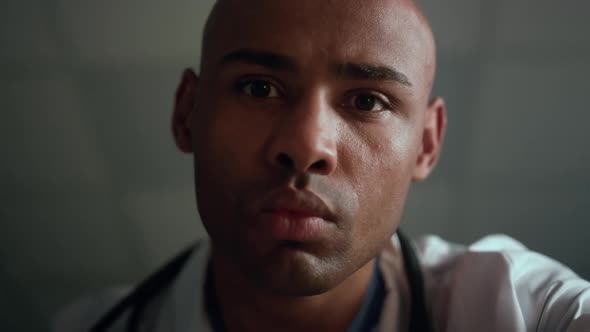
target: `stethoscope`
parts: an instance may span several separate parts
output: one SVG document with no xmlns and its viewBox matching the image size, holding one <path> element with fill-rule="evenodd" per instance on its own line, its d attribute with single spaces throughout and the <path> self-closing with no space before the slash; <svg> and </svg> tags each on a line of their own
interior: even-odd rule
<svg viewBox="0 0 590 332">
<path fill-rule="evenodd" d="M 127 312 L 130 312 L 126 325 L 126 330 L 130 332 L 138 331 L 139 322 L 148 303 L 170 286 L 198 245 L 194 245 L 185 250 L 136 287 L 134 291 L 124 298 L 114 306 L 91 328 L 90 332 L 105 332 L 119 319 Z M 424 280 L 416 254 L 408 238 L 402 232 L 397 232 L 404 264 L 404 268 L 409 285 L 411 300 L 409 327 L 409 332 L 432 332 L 433 328 L 425 301 Z M 214 329 L 222 323 L 213 321 Z M 209 302 L 213 297 L 206 295 Z M 213 287 L 205 287 L 207 292 Z M 213 316 L 220 317 L 218 314 Z"/>
</svg>

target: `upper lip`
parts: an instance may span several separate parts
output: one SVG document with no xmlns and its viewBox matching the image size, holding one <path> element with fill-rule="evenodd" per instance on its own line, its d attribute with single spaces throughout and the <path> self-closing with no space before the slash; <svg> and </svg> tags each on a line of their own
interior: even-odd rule
<svg viewBox="0 0 590 332">
<path fill-rule="evenodd" d="M 281 189 L 272 192 L 263 199 L 259 213 L 273 213 L 286 212 L 314 217 L 319 217 L 327 221 L 336 222 L 336 216 L 324 201 L 314 193 L 307 191 L 298 191 L 287 189 Z"/>
</svg>

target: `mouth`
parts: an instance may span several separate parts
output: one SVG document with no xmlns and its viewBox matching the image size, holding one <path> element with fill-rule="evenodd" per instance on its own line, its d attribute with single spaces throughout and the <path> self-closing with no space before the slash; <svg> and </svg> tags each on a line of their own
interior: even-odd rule
<svg viewBox="0 0 590 332">
<path fill-rule="evenodd" d="M 336 226 L 335 219 L 335 215 L 328 207 L 326 203 L 313 193 L 307 192 L 288 190 L 282 190 L 271 193 L 263 203 L 257 215 L 258 224 L 260 231 L 274 239 L 286 242 L 307 242 L 318 241 L 329 237 L 330 233 Z"/>
<path fill-rule="evenodd" d="M 299 219 L 311 217 L 319 217 L 318 215 L 314 215 L 313 212 L 303 211 L 293 210 L 286 208 L 280 208 L 276 209 L 270 209 L 263 212 L 272 213 L 278 216 L 288 218 L 295 219 Z"/>
</svg>

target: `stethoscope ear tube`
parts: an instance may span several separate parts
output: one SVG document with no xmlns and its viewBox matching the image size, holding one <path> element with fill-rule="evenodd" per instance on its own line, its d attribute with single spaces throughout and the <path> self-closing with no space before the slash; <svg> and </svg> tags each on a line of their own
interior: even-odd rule
<svg viewBox="0 0 590 332">
<path fill-rule="evenodd" d="M 197 244 L 186 249 L 150 277 L 143 282 L 105 314 L 92 327 L 88 332 L 105 332 L 130 309 L 130 313 L 126 330 L 132 332 L 137 330 L 144 309 L 148 303 L 170 285 L 181 270 L 192 253 L 200 245 Z M 425 301 L 424 281 L 419 262 L 411 243 L 405 235 L 399 229 L 397 233 L 400 244 L 406 274 L 409 284 L 411 299 L 409 326 L 409 332 L 429 332 L 434 331 Z"/>
<path fill-rule="evenodd" d="M 409 332 L 429 332 L 434 331 L 426 303 L 423 274 L 417 257 L 410 241 L 399 229 L 397 233 L 400 244 L 401 251 L 404 262 L 404 266 L 406 275 L 409 285 L 411 300 L 409 327 Z"/>
<path fill-rule="evenodd" d="M 198 244 L 190 246 L 161 268 L 155 273 L 136 287 L 130 294 L 125 297 L 100 318 L 92 327 L 88 332 L 105 332 L 130 309 L 131 311 L 127 324 L 126 330 L 131 332 L 136 331 L 144 308 L 155 296 L 159 294 L 169 286 L 181 270 L 193 251 L 200 245 Z"/>
</svg>

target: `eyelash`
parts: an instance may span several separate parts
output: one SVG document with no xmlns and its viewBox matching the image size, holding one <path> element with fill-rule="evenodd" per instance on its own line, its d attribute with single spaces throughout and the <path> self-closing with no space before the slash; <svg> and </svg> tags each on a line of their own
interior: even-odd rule
<svg viewBox="0 0 590 332">
<path fill-rule="evenodd" d="M 244 88 L 248 85 L 257 82 L 265 82 L 275 89 L 278 95 L 278 97 L 280 97 L 284 96 L 283 90 L 281 89 L 279 85 L 275 83 L 272 79 L 261 77 L 245 77 L 247 78 L 242 78 L 237 81 L 234 85 L 234 89 L 237 93 L 242 94 L 244 93 Z"/>
<path fill-rule="evenodd" d="M 375 98 L 376 102 L 381 104 L 381 109 L 377 110 L 369 111 L 361 110 L 364 112 L 379 112 L 389 110 L 396 110 L 396 101 L 391 101 L 386 97 L 380 93 L 375 92 L 371 91 L 361 90 L 357 90 L 352 92 L 348 94 L 347 100 L 347 104 L 352 107 L 356 109 L 356 105 L 354 103 L 354 99 L 363 96 L 369 96 Z"/>
<path fill-rule="evenodd" d="M 346 102 L 342 104 L 344 106 L 354 108 L 360 112 L 369 113 L 376 113 L 389 110 L 390 111 L 395 111 L 398 107 L 398 100 L 388 98 L 382 94 L 373 91 L 361 90 L 356 90 L 347 94 L 346 98 Z M 279 97 L 285 96 L 285 94 L 278 84 L 275 83 L 272 79 L 264 77 L 258 77 L 247 77 L 239 79 L 234 85 L 234 90 L 240 94 L 244 94 L 244 88 L 250 84 L 257 82 L 265 82 L 275 89 Z M 358 109 L 354 103 L 354 99 L 362 96 L 370 96 L 376 99 L 377 103 L 381 104 L 381 109 L 369 111 Z M 249 95 L 250 97 L 262 99 L 271 98 L 277 98 L 275 97 L 254 97 Z"/>
</svg>

